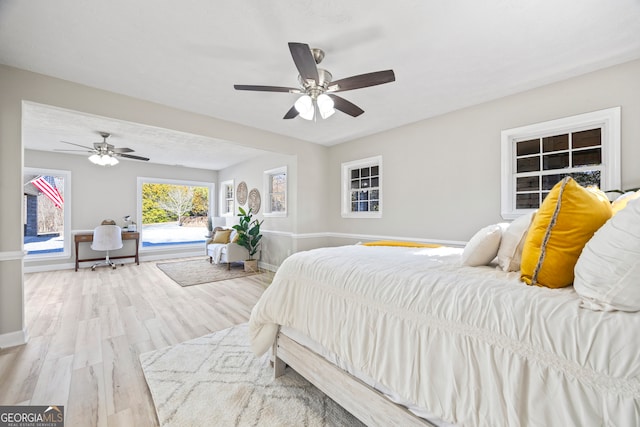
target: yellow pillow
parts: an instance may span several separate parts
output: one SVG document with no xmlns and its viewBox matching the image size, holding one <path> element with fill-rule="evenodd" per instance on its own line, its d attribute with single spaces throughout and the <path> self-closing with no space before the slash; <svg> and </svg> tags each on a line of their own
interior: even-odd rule
<svg viewBox="0 0 640 427">
<path fill-rule="evenodd" d="M 640 190 L 634 192 L 628 192 L 623 194 L 616 199 L 612 204 L 612 210 L 614 215 L 627 206 L 627 203 L 635 199 L 640 198 Z"/>
<path fill-rule="evenodd" d="M 545 286 L 551 288 L 558 288 L 572 285 L 574 278 L 574 267 L 583 248 L 593 235 L 612 215 L 611 205 L 604 193 L 596 188 L 583 188 L 570 177 L 566 177 L 556 184 L 544 200 L 533 221 L 526 237 L 522 255 L 521 272 L 521 279 L 530 285 Z"/>
<path fill-rule="evenodd" d="M 212 243 L 219 243 L 224 244 L 229 243 L 229 237 L 232 230 L 230 229 L 222 229 L 224 230 L 220 230 L 216 231 L 213 239 Z"/>
</svg>

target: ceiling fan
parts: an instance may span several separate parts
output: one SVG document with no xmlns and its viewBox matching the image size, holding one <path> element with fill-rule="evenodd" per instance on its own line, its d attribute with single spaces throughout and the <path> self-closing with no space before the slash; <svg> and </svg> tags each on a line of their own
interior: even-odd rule
<svg viewBox="0 0 640 427">
<path fill-rule="evenodd" d="M 299 72 L 298 80 L 300 87 L 296 88 L 290 87 L 250 85 L 233 85 L 236 90 L 294 93 L 302 95 L 285 115 L 283 119 L 292 119 L 299 115 L 304 119 L 311 120 L 315 118 L 317 109 L 323 119 L 329 118 L 337 109 L 355 118 L 365 112 L 360 107 L 337 95 L 335 93 L 388 83 L 396 80 L 393 70 L 380 71 L 353 76 L 334 81 L 330 72 L 317 66 L 323 59 L 325 55 L 323 50 L 316 48 L 310 48 L 308 44 L 289 42 L 289 47 L 293 60 Z"/>
<path fill-rule="evenodd" d="M 93 148 L 75 143 L 64 141 L 59 141 L 64 143 L 84 148 L 84 150 L 72 150 L 54 149 L 54 151 L 69 152 L 84 151 L 90 154 L 89 159 L 92 163 L 104 166 L 112 166 L 118 163 L 116 157 L 120 157 L 144 161 L 148 161 L 150 158 L 129 154 L 135 151 L 131 149 L 123 147 L 121 148 L 115 147 L 107 142 L 107 138 L 110 138 L 110 133 L 104 132 L 98 132 L 104 140 L 101 142 L 93 142 Z"/>
</svg>

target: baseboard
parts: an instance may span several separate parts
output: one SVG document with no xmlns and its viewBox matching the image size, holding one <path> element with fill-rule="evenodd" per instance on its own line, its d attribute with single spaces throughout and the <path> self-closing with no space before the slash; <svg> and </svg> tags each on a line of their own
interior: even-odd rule
<svg viewBox="0 0 640 427">
<path fill-rule="evenodd" d="M 140 254 L 140 261 L 156 261 L 168 259 L 184 258 L 191 257 L 196 257 L 201 256 L 206 259 L 206 255 L 201 247 L 196 250 L 188 252 L 172 253 L 158 253 L 148 252 Z"/>
<path fill-rule="evenodd" d="M 41 272 L 62 270 L 73 269 L 75 268 L 75 264 L 72 262 L 68 263 L 53 264 L 33 265 L 27 265 L 25 262 L 24 269 L 24 273 L 37 273 Z"/>
<path fill-rule="evenodd" d="M 278 266 L 259 261 L 258 264 L 259 268 L 269 271 L 274 272 L 276 272 L 278 268 Z"/>
<path fill-rule="evenodd" d="M 16 346 L 26 344 L 28 340 L 28 334 L 25 328 L 22 330 L 4 334 L 0 335 L 0 349 L 2 349 Z"/>
</svg>

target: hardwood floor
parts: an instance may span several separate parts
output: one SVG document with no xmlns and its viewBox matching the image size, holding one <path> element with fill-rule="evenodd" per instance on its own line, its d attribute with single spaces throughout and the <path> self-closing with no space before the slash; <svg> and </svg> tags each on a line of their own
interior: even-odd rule
<svg viewBox="0 0 640 427">
<path fill-rule="evenodd" d="M 247 321 L 252 308 L 272 279 L 272 272 L 248 277 L 181 288 L 156 267 L 154 262 L 144 262 L 139 265 L 127 264 L 114 270 L 108 268 L 55 271 L 25 274 L 26 322 L 30 339 L 26 345 L 0 350 L 0 405 L 65 405 L 66 426 L 158 426 L 157 416 L 139 362 L 139 354 L 188 340 Z"/>
</svg>

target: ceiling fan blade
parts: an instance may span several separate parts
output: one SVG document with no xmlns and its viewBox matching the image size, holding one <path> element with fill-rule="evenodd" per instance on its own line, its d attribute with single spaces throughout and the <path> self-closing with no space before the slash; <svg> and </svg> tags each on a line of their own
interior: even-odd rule
<svg viewBox="0 0 640 427">
<path fill-rule="evenodd" d="M 135 155 L 125 154 L 119 153 L 115 153 L 115 156 L 133 159 L 138 160 L 146 161 L 151 160 L 148 158 Z"/>
<path fill-rule="evenodd" d="M 334 108 L 353 117 L 357 117 L 365 112 L 361 108 L 347 100 L 343 98 L 336 95 L 330 94 L 326 94 L 333 99 L 334 103 Z"/>
<path fill-rule="evenodd" d="M 113 148 L 112 152 L 113 151 L 115 153 L 129 153 L 134 152 L 134 150 L 129 148 L 122 147 L 120 148 Z"/>
<path fill-rule="evenodd" d="M 318 71 L 315 60 L 310 48 L 307 44 L 290 42 L 288 44 L 293 60 L 303 80 L 312 80 L 317 83 L 319 79 Z"/>
<path fill-rule="evenodd" d="M 78 144 L 65 141 L 59 141 L 63 143 L 72 145 L 77 146 L 83 148 L 87 149 L 85 150 L 90 150 L 92 153 L 94 150 L 94 149 L 90 147 Z"/>
<path fill-rule="evenodd" d="M 393 70 L 384 70 L 386 71 L 381 71 L 363 74 L 350 77 L 331 82 L 327 90 L 329 92 L 337 92 L 350 90 L 373 86 L 387 83 L 395 81 L 395 75 Z"/>
<path fill-rule="evenodd" d="M 89 153 L 93 153 L 96 151 L 87 149 L 83 150 L 74 150 L 68 149 L 70 150 L 60 149 L 55 149 L 52 151 L 61 152 L 78 152 Z"/>
<path fill-rule="evenodd" d="M 296 105 L 292 106 L 290 110 L 288 110 L 288 111 L 283 118 L 284 119 L 292 119 L 298 116 L 299 112 L 298 111 L 295 107 L 295 106 Z"/>
<path fill-rule="evenodd" d="M 296 88 L 284 87 L 272 86 L 250 85 L 234 85 L 235 90 L 259 91 L 272 92 L 298 93 L 303 93 L 300 89 Z"/>
</svg>

